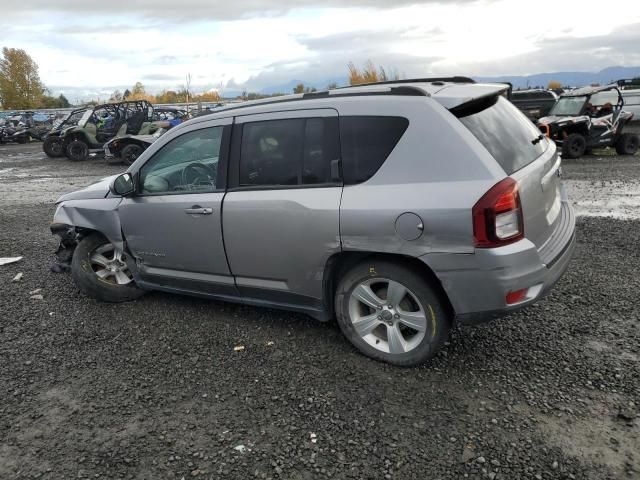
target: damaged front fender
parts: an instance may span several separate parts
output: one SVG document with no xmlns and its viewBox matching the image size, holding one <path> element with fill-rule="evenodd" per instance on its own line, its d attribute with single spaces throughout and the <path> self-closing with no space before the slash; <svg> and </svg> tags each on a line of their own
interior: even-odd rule
<svg viewBox="0 0 640 480">
<path fill-rule="evenodd" d="M 65 232 L 67 227 L 74 227 L 75 230 L 80 229 L 84 229 L 97 231 L 103 234 L 114 246 L 118 251 L 123 251 L 124 245 L 122 236 L 120 220 L 117 211 L 118 206 L 122 202 L 122 198 L 103 198 L 99 199 L 70 200 L 60 203 L 54 215 L 51 228 L 53 233 L 59 235 Z"/>
</svg>

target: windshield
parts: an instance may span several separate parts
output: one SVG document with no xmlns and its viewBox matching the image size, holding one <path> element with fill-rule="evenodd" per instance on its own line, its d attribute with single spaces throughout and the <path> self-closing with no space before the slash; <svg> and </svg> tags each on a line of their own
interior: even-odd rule
<svg viewBox="0 0 640 480">
<path fill-rule="evenodd" d="M 577 97 L 561 97 L 551 110 L 549 115 L 566 116 L 572 116 L 579 115 L 586 101 L 587 97 L 585 96 L 581 96 Z"/>
</svg>

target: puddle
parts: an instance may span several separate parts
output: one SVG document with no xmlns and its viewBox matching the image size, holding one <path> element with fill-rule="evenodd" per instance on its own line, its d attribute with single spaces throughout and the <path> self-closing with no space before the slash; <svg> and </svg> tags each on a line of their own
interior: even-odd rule
<svg viewBox="0 0 640 480">
<path fill-rule="evenodd" d="M 567 190 L 568 195 L 577 216 L 608 217 L 626 220 L 640 219 L 640 183 L 636 182 L 608 181 L 564 180 L 563 182 Z"/>
</svg>

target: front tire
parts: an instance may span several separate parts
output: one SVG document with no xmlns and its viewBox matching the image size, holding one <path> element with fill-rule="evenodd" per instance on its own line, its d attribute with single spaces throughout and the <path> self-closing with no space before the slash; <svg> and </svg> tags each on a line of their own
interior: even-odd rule
<svg viewBox="0 0 640 480">
<path fill-rule="evenodd" d="M 137 159 L 144 151 L 142 147 L 135 144 L 125 145 L 120 154 L 120 157 L 125 164 L 130 165 L 134 163 Z"/>
<path fill-rule="evenodd" d="M 46 138 L 43 142 L 43 150 L 46 155 L 51 158 L 58 158 L 64 156 L 64 149 L 59 137 L 55 136 L 51 136 Z"/>
<path fill-rule="evenodd" d="M 563 147 L 562 151 L 564 157 L 573 159 L 581 157 L 585 153 L 586 149 L 586 141 L 584 136 L 577 133 L 573 133 L 568 136 L 563 142 Z"/>
<path fill-rule="evenodd" d="M 111 243 L 101 233 L 93 233 L 82 239 L 79 243 L 74 252 L 71 264 L 71 271 L 74 281 L 79 289 L 86 295 L 101 301 L 115 303 L 131 301 L 141 297 L 145 292 L 137 287 L 125 261 L 124 254 L 119 254 Z"/>
<path fill-rule="evenodd" d="M 374 359 L 399 366 L 407 367 L 421 364 L 435 356 L 448 337 L 451 326 L 451 319 L 437 289 L 418 272 L 403 265 L 374 259 L 357 265 L 348 271 L 339 282 L 335 298 L 335 308 L 338 323 L 344 335 L 362 353 Z"/>
<path fill-rule="evenodd" d="M 89 155 L 89 149 L 88 145 L 84 142 L 80 140 L 73 140 L 67 145 L 66 150 L 66 154 L 67 158 L 73 161 L 84 161 L 88 159 Z"/>
<path fill-rule="evenodd" d="M 634 155 L 638 150 L 640 146 L 640 138 L 637 134 L 629 133 L 622 133 L 616 142 L 615 147 L 617 153 L 621 155 Z"/>
</svg>

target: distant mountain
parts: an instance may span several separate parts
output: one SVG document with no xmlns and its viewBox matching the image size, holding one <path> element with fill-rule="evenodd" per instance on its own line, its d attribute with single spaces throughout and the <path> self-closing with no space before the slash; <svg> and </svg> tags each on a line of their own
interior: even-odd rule
<svg viewBox="0 0 640 480">
<path fill-rule="evenodd" d="M 493 77 L 473 77 L 475 80 L 485 82 L 510 82 L 515 89 L 539 87 L 547 88 L 549 81 L 558 81 L 564 86 L 569 86 L 576 87 L 590 85 L 596 83 L 603 85 L 615 82 L 620 79 L 640 77 L 640 66 L 636 67 L 621 67 L 617 66 L 606 68 L 598 72 L 561 72 L 543 73 L 524 76 L 509 76 L 509 75 Z"/>
</svg>

